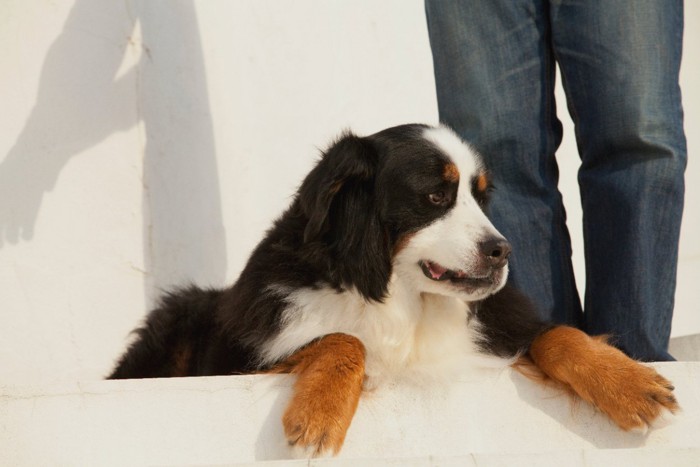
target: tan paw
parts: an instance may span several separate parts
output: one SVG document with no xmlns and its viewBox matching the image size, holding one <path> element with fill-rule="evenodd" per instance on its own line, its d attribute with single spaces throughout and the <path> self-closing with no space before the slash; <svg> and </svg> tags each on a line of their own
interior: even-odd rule
<svg viewBox="0 0 700 467">
<path fill-rule="evenodd" d="M 589 337 L 580 330 L 565 326 L 557 326 L 534 340 L 529 354 L 537 366 L 545 375 L 593 405 L 606 414 L 619 426 L 625 430 L 645 430 L 666 411 L 673 413 L 678 410 L 679 406 L 674 396 L 672 384 L 653 369 L 630 358 L 621 351 L 607 343 L 603 337 Z"/>
<path fill-rule="evenodd" d="M 330 334 L 310 344 L 293 355 L 279 367 L 297 375 L 293 396 L 283 416 L 282 422 L 287 440 L 297 454 L 307 458 L 334 454 L 338 453 L 342 446 L 359 401 L 364 377 L 364 346 L 357 338 L 343 334 Z"/>
<path fill-rule="evenodd" d="M 337 454 L 342 446 L 350 423 L 335 415 L 328 410 L 315 403 L 300 403 L 294 400 L 287 409 L 282 420 L 286 438 L 298 457 L 322 457 Z"/>
<path fill-rule="evenodd" d="M 666 410 L 673 413 L 678 410 L 679 406 L 673 393 L 674 388 L 672 384 L 653 369 L 621 355 L 614 360 L 619 359 L 618 364 L 599 372 L 600 384 L 599 388 L 591 391 L 592 403 L 606 414 L 619 426 L 625 430 L 638 430 L 645 431 Z"/>
</svg>

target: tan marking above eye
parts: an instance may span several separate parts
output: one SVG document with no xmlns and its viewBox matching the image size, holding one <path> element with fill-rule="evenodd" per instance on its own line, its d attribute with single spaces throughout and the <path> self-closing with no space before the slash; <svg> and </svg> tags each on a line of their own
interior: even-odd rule
<svg viewBox="0 0 700 467">
<path fill-rule="evenodd" d="M 460 180 L 460 175 L 459 171 L 457 167 L 454 163 L 449 163 L 445 165 L 443 173 L 443 177 L 446 181 L 454 183 Z"/>
<path fill-rule="evenodd" d="M 488 177 L 485 172 L 484 174 L 483 172 L 478 176 L 476 186 L 478 191 L 481 192 L 485 192 L 488 187 L 489 183 Z"/>
</svg>

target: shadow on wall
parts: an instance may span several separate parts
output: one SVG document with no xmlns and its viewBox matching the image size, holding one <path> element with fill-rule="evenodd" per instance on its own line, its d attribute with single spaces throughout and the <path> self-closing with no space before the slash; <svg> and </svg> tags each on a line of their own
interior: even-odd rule
<svg viewBox="0 0 700 467">
<path fill-rule="evenodd" d="M 225 280 L 226 251 L 213 132 L 200 37 L 195 9 L 191 0 L 166 3 L 134 0 L 123 3 L 106 0 L 76 0 L 62 32 L 49 49 L 42 69 L 37 101 L 19 137 L 0 166 L 0 246 L 31 239 L 44 194 L 53 187 L 61 171 L 71 157 L 96 145 L 115 132 L 129 130 L 142 121 L 145 131 L 143 181 L 144 244 L 146 293 L 149 304 L 162 288 L 191 279 L 202 284 L 220 284 Z M 137 63 L 124 73 L 119 70 L 139 25 L 144 49 Z"/>
</svg>

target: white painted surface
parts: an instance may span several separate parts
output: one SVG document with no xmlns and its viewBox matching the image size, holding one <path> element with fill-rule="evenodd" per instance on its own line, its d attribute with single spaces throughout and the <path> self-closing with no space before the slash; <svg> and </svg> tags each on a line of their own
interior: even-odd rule
<svg viewBox="0 0 700 467">
<path fill-rule="evenodd" d="M 234 280 L 268 223 L 282 210 L 319 151 L 341 128 L 351 127 L 363 135 L 397 123 L 437 121 L 430 53 L 421 0 L 346 1 L 299 0 L 289 5 L 270 0 L 111 1 L 107 0 L 5 0 L 0 7 L 0 234 L 0 296 L 4 321 L 0 331 L 0 381 L 37 384 L 102 378 L 109 370 L 129 334 L 163 287 L 188 280 L 217 286 Z M 700 175 L 694 155 L 700 148 L 700 91 L 698 87 L 700 3 L 687 2 L 686 45 L 682 77 L 690 155 L 674 335 L 700 333 L 698 273 L 700 269 Z M 583 272 L 575 171 L 578 162 L 570 124 L 565 121 L 566 139 L 558 155 L 574 244 L 577 273 Z M 561 117 L 565 117 L 563 98 L 559 93 Z"/>
<path fill-rule="evenodd" d="M 669 351 L 678 361 L 700 361 L 700 334 L 693 335 L 683 336 L 672 338 L 669 347 Z"/>
<path fill-rule="evenodd" d="M 525 467 L 582 467 L 615 465 L 620 466 L 649 467 L 667 466 L 682 467 L 697 467 L 699 451 L 692 449 L 656 449 L 650 450 L 638 449 L 552 451 L 541 453 L 517 453 L 513 454 L 493 453 L 478 453 L 465 456 L 455 456 L 451 457 L 435 456 L 407 458 L 377 459 L 328 459 L 284 461 L 273 461 L 258 463 L 240 463 L 241 467 L 249 465 L 276 467 L 280 466 L 291 467 L 298 466 L 321 467 L 325 466 L 344 467 L 394 467 L 508 467 L 512 466 Z"/>
<path fill-rule="evenodd" d="M 287 376 L 236 376 L 224 377 L 84 382 L 45 387 L 4 387 L 0 403 L 0 465 L 213 465 L 289 458 L 290 454 L 282 433 L 281 416 L 289 398 L 293 378 Z M 658 459 L 661 452 L 669 459 L 700 459 L 700 385 L 700 363 L 667 363 L 654 366 L 674 383 L 683 412 L 645 435 L 623 432 L 584 403 L 572 410 L 567 397 L 537 385 L 511 370 L 488 370 L 473 380 L 460 380 L 438 391 L 404 385 L 379 389 L 362 397 L 340 458 L 416 458 L 416 465 L 431 465 L 423 463 L 428 456 L 464 458 L 475 454 L 473 465 L 494 465 L 479 461 L 481 455 L 493 459 L 548 459 L 547 465 L 561 458 L 573 460 L 559 465 L 594 465 L 591 459 L 616 460 L 616 449 L 641 449 L 629 454 L 628 460 L 641 460 L 627 465 L 651 465 L 645 459 Z"/>
</svg>

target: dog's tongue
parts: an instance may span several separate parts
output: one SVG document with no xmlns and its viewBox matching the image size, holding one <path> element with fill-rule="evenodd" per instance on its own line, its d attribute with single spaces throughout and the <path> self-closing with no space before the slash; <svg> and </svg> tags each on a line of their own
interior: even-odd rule
<svg viewBox="0 0 700 467">
<path fill-rule="evenodd" d="M 447 269 L 435 263 L 429 262 L 428 265 L 429 270 L 433 279 L 438 280 L 446 273 Z"/>
</svg>

